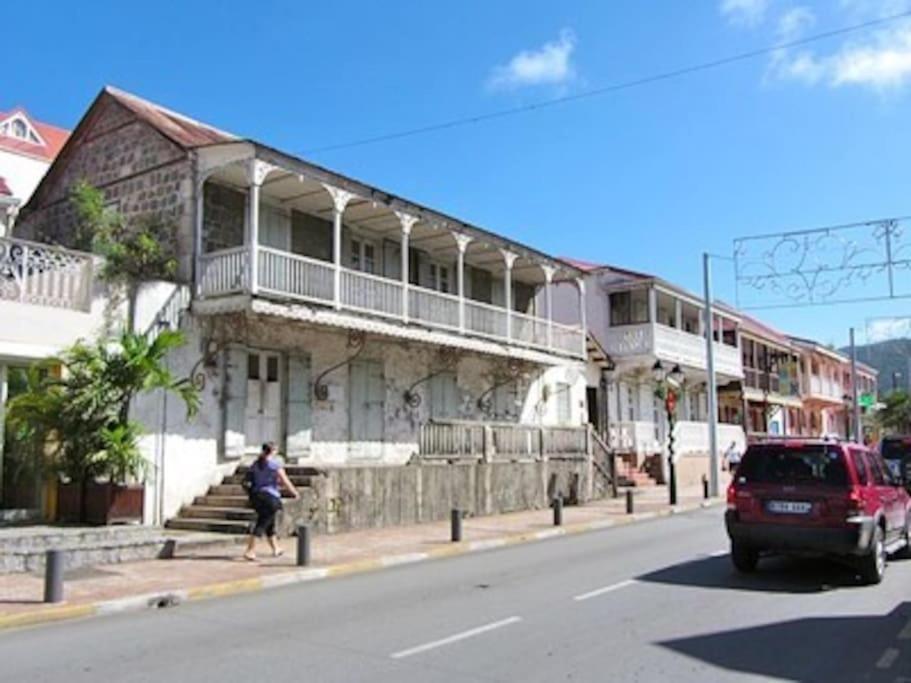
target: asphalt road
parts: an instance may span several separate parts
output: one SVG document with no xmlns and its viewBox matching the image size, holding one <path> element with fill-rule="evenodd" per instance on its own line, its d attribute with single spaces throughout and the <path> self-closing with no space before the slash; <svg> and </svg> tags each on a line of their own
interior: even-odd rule
<svg viewBox="0 0 911 683">
<path fill-rule="evenodd" d="M 157 681 L 224 683 L 260 681 L 702 681 L 755 680 L 911 682 L 911 561 L 890 563 L 884 583 L 876 587 L 859 586 L 851 571 L 820 561 L 763 560 L 759 574 L 745 578 L 732 573 L 720 509 L 714 509 L 647 523 L 344 578 L 141 613 L 99 618 L 0 634 L 0 682 Z"/>
</svg>

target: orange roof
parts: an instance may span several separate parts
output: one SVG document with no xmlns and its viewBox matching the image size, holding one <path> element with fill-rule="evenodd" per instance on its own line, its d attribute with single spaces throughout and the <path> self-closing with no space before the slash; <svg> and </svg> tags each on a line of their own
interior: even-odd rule
<svg viewBox="0 0 911 683">
<path fill-rule="evenodd" d="M 26 118 L 46 144 L 42 145 L 6 136 L 0 136 L 0 148 L 12 152 L 31 156 L 51 162 L 57 155 L 69 136 L 70 131 L 56 126 L 39 121 L 30 116 L 24 108 L 17 107 L 7 112 L 0 112 L 0 121 L 19 113 Z"/>
</svg>

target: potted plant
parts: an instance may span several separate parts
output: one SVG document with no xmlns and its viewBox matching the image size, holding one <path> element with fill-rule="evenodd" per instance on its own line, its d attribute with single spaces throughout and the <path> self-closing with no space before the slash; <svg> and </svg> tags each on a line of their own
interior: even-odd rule
<svg viewBox="0 0 911 683">
<path fill-rule="evenodd" d="M 187 378 L 177 379 L 165 367 L 163 360 L 168 352 L 184 343 L 183 334 L 165 330 L 152 341 L 145 335 L 124 332 L 116 344 L 100 340 L 91 345 L 79 342 L 58 357 L 47 359 L 30 370 L 27 390 L 9 403 L 9 417 L 13 425 L 32 425 L 35 439 L 46 452 L 60 480 L 58 488 L 58 516 L 61 521 L 107 524 L 118 521 L 141 520 L 146 464 L 138 446 L 141 426 L 128 419 L 128 407 L 135 396 L 160 389 L 176 393 L 185 402 L 189 418 L 196 413 L 199 400 L 197 390 Z"/>
</svg>

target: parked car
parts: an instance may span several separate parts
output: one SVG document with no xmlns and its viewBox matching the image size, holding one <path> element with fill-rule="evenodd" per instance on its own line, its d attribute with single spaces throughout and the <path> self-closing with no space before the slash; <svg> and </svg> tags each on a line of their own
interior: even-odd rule
<svg viewBox="0 0 911 683">
<path fill-rule="evenodd" d="M 902 436 L 892 436 L 884 437 L 880 443 L 879 451 L 894 476 L 904 481 L 906 489 L 911 491 L 911 436 L 906 435 Z"/>
<path fill-rule="evenodd" d="M 911 498 L 900 480 L 894 479 L 880 454 L 861 445 L 823 439 L 781 439 L 754 444 L 748 448 L 727 492 L 726 528 L 731 542 L 731 557 L 736 569 L 742 572 L 753 572 L 762 553 L 778 553 L 799 555 L 823 555 L 850 560 L 866 583 L 879 583 L 884 575 L 888 553 L 909 553 L 909 525 L 911 521 Z"/>
</svg>

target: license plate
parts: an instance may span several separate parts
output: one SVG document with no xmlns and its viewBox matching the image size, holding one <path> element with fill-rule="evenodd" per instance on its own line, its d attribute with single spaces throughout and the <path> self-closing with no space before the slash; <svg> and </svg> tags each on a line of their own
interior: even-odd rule
<svg viewBox="0 0 911 683">
<path fill-rule="evenodd" d="M 766 507 L 769 512 L 777 514 L 798 514 L 802 515 L 809 514 L 812 509 L 812 503 L 806 502 L 784 501 L 773 501 L 768 502 Z"/>
</svg>

